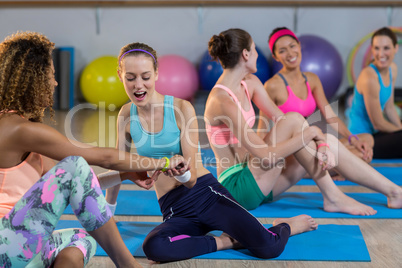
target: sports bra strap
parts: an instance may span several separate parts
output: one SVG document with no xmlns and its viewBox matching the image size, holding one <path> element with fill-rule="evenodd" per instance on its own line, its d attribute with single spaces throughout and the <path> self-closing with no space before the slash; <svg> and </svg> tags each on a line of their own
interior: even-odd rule
<svg viewBox="0 0 402 268">
<path fill-rule="evenodd" d="M 284 81 L 286 88 L 288 85 L 287 81 L 281 73 L 278 73 L 278 74 L 282 79 Z"/>
<path fill-rule="evenodd" d="M 307 77 L 303 72 L 302 74 L 303 78 L 304 76 L 305 82 L 307 82 Z"/>
<path fill-rule="evenodd" d="M 281 73 L 277 73 L 282 79 L 284 81 L 286 88 L 288 86 L 288 82 L 287 81 Z M 307 77 L 303 72 L 302 75 L 305 80 L 306 83 L 307 81 Z"/>
<path fill-rule="evenodd" d="M 236 96 L 229 88 L 225 86 L 220 84 L 216 84 L 214 87 L 220 88 L 226 91 L 233 99 L 238 105 L 240 104 L 237 97 Z M 249 101 L 249 102 L 251 101 L 249 92 L 248 91 L 247 84 L 242 79 L 241 83 L 245 89 L 246 94 Z"/>
<path fill-rule="evenodd" d="M 239 102 L 237 98 L 233 92 L 227 87 L 223 85 L 219 84 L 216 84 L 214 87 L 220 88 L 224 90 L 233 98 L 236 103 L 238 103 Z"/>
</svg>

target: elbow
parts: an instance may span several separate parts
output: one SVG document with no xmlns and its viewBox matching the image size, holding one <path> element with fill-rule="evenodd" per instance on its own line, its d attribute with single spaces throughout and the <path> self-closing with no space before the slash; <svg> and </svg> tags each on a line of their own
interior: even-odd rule
<svg viewBox="0 0 402 268">
<path fill-rule="evenodd" d="M 96 163 L 96 165 L 98 165 L 106 169 L 116 169 L 116 163 L 114 160 L 113 152 L 111 148 L 106 148 L 108 149 L 101 149 L 105 151 L 100 154 L 99 155 L 99 163 Z"/>
<path fill-rule="evenodd" d="M 386 132 L 386 127 L 385 129 L 384 124 L 377 122 L 372 122 L 373 127 L 374 129 L 382 132 Z"/>
</svg>

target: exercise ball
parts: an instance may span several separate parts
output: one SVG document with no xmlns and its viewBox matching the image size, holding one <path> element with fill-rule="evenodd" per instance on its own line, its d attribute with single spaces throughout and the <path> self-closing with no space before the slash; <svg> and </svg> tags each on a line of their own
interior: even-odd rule
<svg viewBox="0 0 402 268">
<path fill-rule="evenodd" d="M 223 72 L 223 68 L 219 62 L 212 59 L 208 51 L 205 51 L 201 60 L 198 70 L 201 88 L 203 90 L 207 90 L 207 91 L 211 90 L 216 83 L 220 76 Z"/>
<path fill-rule="evenodd" d="M 271 77 L 271 69 L 269 64 L 267 60 L 261 50 L 256 46 L 256 49 L 258 53 L 257 64 L 257 71 L 255 74 L 260 80 L 263 84 L 264 83 Z"/>
<path fill-rule="evenodd" d="M 219 62 L 213 60 L 207 50 L 203 55 L 201 62 L 199 66 L 199 73 L 201 88 L 204 90 L 211 90 L 220 76 L 223 72 L 223 68 Z M 261 81 L 263 83 L 268 80 L 271 76 L 271 71 L 270 66 L 267 60 L 261 50 L 257 46 L 256 48 L 258 54 L 257 63 L 257 71 L 255 74 Z"/>
<path fill-rule="evenodd" d="M 270 60 L 271 62 L 272 76 L 279 72 L 282 69 L 283 65 L 279 62 L 275 60 L 272 56 L 272 54 Z"/>
<path fill-rule="evenodd" d="M 198 75 L 196 69 L 192 63 L 185 58 L 181 56 L 177 55 L 163 55 L 158 60 L 158 79 L 156 82 L 156 90 L 160 93 L 166 95 L 170 95 L 179 98 L 189 100 L 193 97 L 195 93 L 198 89 L 199 83 Z"/>
<path fill-rule="evenodd" d="M 327 99 L 331 99 L 336 93 L 342 81 L 343 75 L 343 65 L 341 56 L 335 47 L 325 39 L 314 35 L 303 35 L 298 38 L 301 44 L 302 59 L 300 67 L 302 72 L 311 72 L 316 74 L 320 79 Z M 272 58 L 272 69 L 274 75 L 282 68 L 282 64 Z"/>
<path fill-rule="evenodd" d="M 80 78 L 80 85 L 83 96 L 88 102 L 97 106 L 108 108 L 112 104 L 113 108 L 120 107 L 127 102 L 129 98 L 125 92 L 124 87 L 117 74 L 117 58 L 113 56 L 102 56 L 89 63 L 84 69 Z"/>
</svg>

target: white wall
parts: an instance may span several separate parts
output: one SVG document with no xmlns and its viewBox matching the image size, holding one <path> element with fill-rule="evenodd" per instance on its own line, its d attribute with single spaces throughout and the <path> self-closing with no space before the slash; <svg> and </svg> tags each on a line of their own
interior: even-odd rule
<svg viewBox="0 0 402 268">
<path fill-rule="evenodd" d="M 295 21 L 295 9 L 288 7 L 221 7 L 104 7 L 100 7 L 99 34 L 97 33 L 96 12 L 96 7 L 70 8 L 8 8 L 0 7 L 0 39 L 18 30 L 28 30 L 41 32 L 45 34 L 59 46 L 74 46 L 76 50 L 75 67 L 77 80 L 83 68 L 92 60 L 102 55 L 117 55 L 121 47 L 128 43 L 136 41 L 147 43 L 155 48 L 160 55 L 169 54 L 177 54 L 185 57 L 196 65 L 207 48 L 207 42 L 211 36 L 229 28 L 238 27 L 247 30 L 253 37 L 256 44 L 263 52 L 266 58 L 270 54 L 267 44 L 267 38 L 271 30 L 280 26 L 286 26 L 297 30 L 297 34 L 313 34 L 323 37 L 333 44 L 339 51 L 345 65 L 350 51 L 362 37 L 380 27 L 385 26 L 391 21 L 391 26 L 402 26 L 402 8 L 395 8 L 391 10 L 385 7 L 366 8 L 344 7 L 305 7 L 297 9 L 297 21 Z M 345 72 L 344 78 L 338 93 L 342 93 L 348 85 Z M 402 61 L 401 52 L 395 61 Z M 401 84 L 398 80 L 397 86 Z"/>
</svg>

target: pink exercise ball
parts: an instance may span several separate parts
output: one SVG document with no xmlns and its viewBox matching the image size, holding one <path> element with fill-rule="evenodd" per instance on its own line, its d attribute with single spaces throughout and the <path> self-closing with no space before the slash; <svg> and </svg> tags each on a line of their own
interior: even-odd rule
<svg viewBox="0 0 402 268">
<path fill-rule="evenodd" d="M 197 72 L 195 66 L 189 61 L 185 58 L 181 56 L 177 55 L 163 55 L 158 60 L 158 79 L 156 82 L 156 90 L 160 93 L 164 95 L 170 95 L 179 98 L 189 100 L 193 97 L 199 86 L 199 80 Z"/>
</svg>

